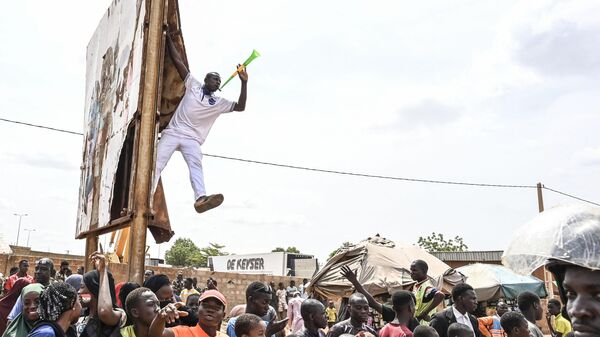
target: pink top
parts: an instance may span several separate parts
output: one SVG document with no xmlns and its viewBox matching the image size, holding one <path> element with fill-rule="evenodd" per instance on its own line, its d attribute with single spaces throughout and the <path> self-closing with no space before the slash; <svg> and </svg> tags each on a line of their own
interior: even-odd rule
<svg viewBox="0 0 600 337">
<path fill-rule="evenodd" d="M 381 329 L 379 333 L 379 337 L 413 337 L 413 333 L 409 330 L 407 326 L 393 323 L 388 323 Z"/>
<path fill-rule="evenodd" d="M 301 314 L 301 305 L 304 299 L 300 297 L 295 297 L 289 300 L 288 307 L 288 314 L 289 322 L 291 325 L 291 334 L 297 334 L 302 331 L 304 327 L 304 323 Z"/>
</svg>

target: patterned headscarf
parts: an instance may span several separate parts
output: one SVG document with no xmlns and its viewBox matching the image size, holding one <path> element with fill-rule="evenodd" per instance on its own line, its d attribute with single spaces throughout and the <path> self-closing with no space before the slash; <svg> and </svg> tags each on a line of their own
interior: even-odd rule
<svg viewBox="0 0 600 337">
<path fill-rule="evenodd" d="M 39 301 L 38 312 L 41 320 L 50 321 L 55 321 L 65 312 L 72 309 L 78 297 L 77 292 L 70 284 L 60 282 L 62 283 L 54 283 L 45 288 L 43 292 L 41 293 Z"/>
</svg>

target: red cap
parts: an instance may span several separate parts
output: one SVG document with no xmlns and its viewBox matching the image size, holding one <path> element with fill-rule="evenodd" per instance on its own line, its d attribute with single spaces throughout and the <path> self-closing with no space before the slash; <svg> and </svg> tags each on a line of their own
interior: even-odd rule
<svg viewBox="0 0 600 337">
<path fill-rule="evenodd" d="M 214 298 L 221 302 L 226 308 L 227 306 L 227 302 L 225 296 L 220 292 L 216 290 L 207 290 L 202 293 L 202 294 L 199 299 L 199 303 L 209 298 Z"/>
</svg>

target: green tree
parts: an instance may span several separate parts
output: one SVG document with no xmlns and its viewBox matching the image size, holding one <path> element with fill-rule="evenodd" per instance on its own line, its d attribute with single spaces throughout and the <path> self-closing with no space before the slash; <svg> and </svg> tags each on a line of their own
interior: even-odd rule
<svg viewBox="0 0 600 337">
<path fill-rule="evenodd" d="M 165 262 L 172 265 L 182 267 L 208 267 L 208 256 L 215 256 L 230 255 L 222 250 L 225 246 L 214 243 L 209 243 L 209 246 L 201 248 L 197 247 L 191 239 L 183 238 L 178 238 L 170 249 L 165 252 Z"/>
<path fill-rule="evenodd" d="M 468 250 L 468 246 L 464 243 L 462 237 L 456 236 L 452 239 L 446 239 L 443 234 L 439 233 L 432 232 L 430 236 L 423 237 L 419 237 L 417 244 L 422 248 L 430 252 L 460 252 Z"/>
<path fill-rule="evenodd" d="M 350 242 L 344 242 L 342 245 L 330 253 L 329 258 L 331 258 L 337 254 L 339 252 L 344 249 L 346 249 L 349 247 L 353 246 L 354 244 Z"/>
<path fill-rule="evenodd" d="M 228 255 L 230 254 L 222 250 L 222 249 L 226 246 L 215 243 L 209 243 L 209 246 L 200 249 L 200 252 L 203 259 L 204 265 L 202 266 L 208 266 L 208 257 L 213 256 L 221 256 Z"/>
<path fill-rule="evenodd" d="M 178 238 L 170 249 L 166 251 L 165 256 L 165 263 L 180 267 L 187 266 L 200 267 L 202 263 L 202 256 L 200 250 L 194 243 L 191 239 L 185 238 Z"/>
<path fill-rule="evenodd" d="M 287 247 L 287 249 L 285 249 L 282 247 L 277 247 L 271 251 L 274 252 L 282 252 L 293 253 L 300 254 L 300 251 L 295 247 Z"/>
<path fill-rule="evenodd" d="M 300 252 L 297 248 L 292 246 L 293 247 L 287 247 L 286 251 L 287 253 L 291 253 L 300 254 Z"/>
</svg>

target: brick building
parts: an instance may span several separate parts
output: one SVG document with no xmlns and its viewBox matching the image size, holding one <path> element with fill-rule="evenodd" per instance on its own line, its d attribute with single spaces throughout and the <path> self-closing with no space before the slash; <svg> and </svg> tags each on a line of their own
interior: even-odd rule
<svg viewBox="0 0 600 337">
<path fill-rule="evenodd" d="M 154 270 L 156 274 L 165 274 L 172 280 L 175 278 L 178 271 L 182 271 L 185 277 L 197 278 L 200 286 L 202 286 L 210 276 L 217 281 L 219 290 L 227 297 L 229 310 L 236 305 L 245 303 L 245 292 L 247 285 L 254 281 L 271 282 L 272 280 L 276 284 L 282 282 L 287 286 L 291 280 L 295 280 L 297 285 L 302 283 L 302 278 L 279 276 L 239 274 L 235 273 L 212 272 L 208 270 L 202 270 L 191 268 L 182 268 L 151 266 L 145 268 Z M 52 258 L 56 268 L 60 266 L 60 261 L 68 261 L 73 272 L 77 271 L 77 267 L 84 265 L 84 257 L 80 255 L 63 254 L 37 251 L 34 251 L 27 247 L 14 246 L 10 245 L 10 251 L 0 252 L 0 272 L 7 275 L 11 267 L 16 266 L 20 260 L 27 259 L 33 267 L 34 261 L 44 257 Z M 127 264 L 111 263 L 108 268 L 115 278 L 115 282 L 127 281 Z M 33 274 L 33 268 L 30 268 L 30 274 Z"/>
</svg>

